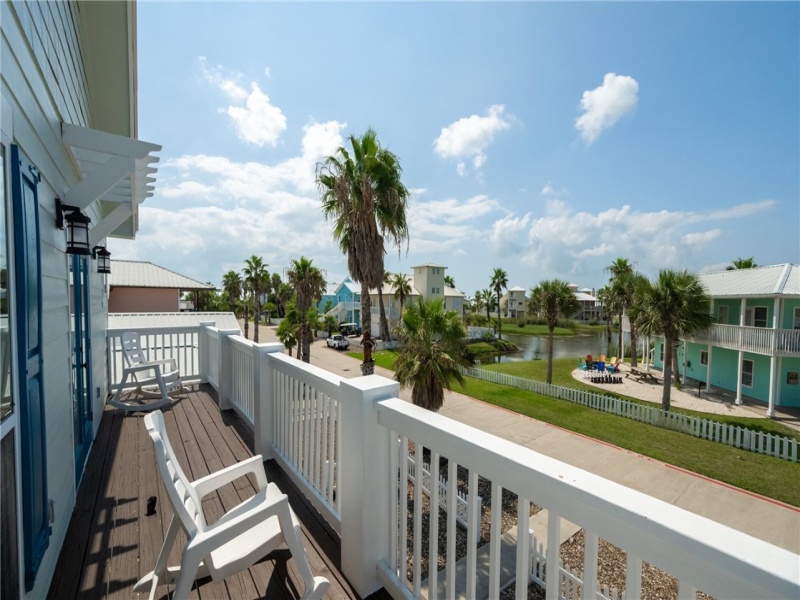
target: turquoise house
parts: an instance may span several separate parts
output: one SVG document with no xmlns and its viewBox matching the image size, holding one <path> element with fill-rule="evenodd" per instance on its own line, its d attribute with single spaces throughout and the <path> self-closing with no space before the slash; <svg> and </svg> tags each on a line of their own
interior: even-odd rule
<svg viewBox="0 0 800 600">
<path fill-rule="evenodd" d="M 361 285 L 356 283 L 348 276 L 337 286 L 334 292 L 335 297 L 334 301 L 335 307 L 334 315 L 340 323 L 360 323 Z"/>
<path fill-rule="evenodd" d="M 706 383 L 707 389 L 717 388 L 735 392 L 737 405 L 745 397 L 768 405 L 768 415 L 773 416 L 775 407 L 800 407 L 800 265 L 788 263 L 747 269 L 705 273 L 698 275 L 711 299 L 711 307 L 716 323 L 708 330 L 682 340 L 678 348 L 678 370 L 687 377 Z M 660 368 L 663 364 L 664 348 L 663 337 L 655 346 L 654 365 Z"/>
<path fill-rule="evenodd" d="M 317 306 L 319 314 L 324 315 L 324 308 L 330 300 L 332 308 L 335 308 L 338 303 L 337 290 L 338 286 L 330 284 L 327 284 L 325 292 L 322 294 Z"/>
</svg>

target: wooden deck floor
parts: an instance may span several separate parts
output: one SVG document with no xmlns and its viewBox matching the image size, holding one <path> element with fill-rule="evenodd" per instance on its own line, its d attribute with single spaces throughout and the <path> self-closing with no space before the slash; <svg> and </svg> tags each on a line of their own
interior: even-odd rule
<svg viewBox="0 0 800 600">
<path fill-rule="evenodd" d="M 152 443 L 146 432 L 142 416 L 107 408 L 102 415 L 102 422 L 83 477 L 67 534 L 49 592 L 48 598 L 131 598 L 134 583 L 153 568 L 172 514 L 156 467 Z M 170 440 L 188 477 L 195 479 L 253 455 L 251 431 L 233 411 L 219 412 L 213 387 L 202 386 L 175 398 L 175 402 L 164 410 Z M 250 569 L 216 584 L 209 578 L 196 581 L 191 597 L 244 600 L 254 598 L 294 599 L 302 596 L 303 583 L 285 544 Z M 287 495 L 303 527 L 303 541 L 314 574 L 326 576 L 331 584 L 326 598 L 359 598 L 340 571 L 340 549 L 338 537 L 313 509 L 308 508 L 297 491 L 272 460 L 265 464 L 269 480 L 275 482 Z M 204 511 L 213 520 L 254 492 L 251 483 L 243 478 L 203 500 Z M 156 515 L 146 516 L 146 503 L 150 495 L 158 498 Z M 173 586 L 161 585 L 158 597 L 166 598 Z M 177 545 L 169 564 L 179 564 Z M 383 590 L 369 598 L 390 598 Z"/>
</svg>

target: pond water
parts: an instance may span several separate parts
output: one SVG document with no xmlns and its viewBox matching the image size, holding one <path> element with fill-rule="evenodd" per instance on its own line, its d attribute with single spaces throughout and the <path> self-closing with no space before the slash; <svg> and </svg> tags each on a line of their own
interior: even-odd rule
<svg viewBox="0 0 800 600">
<path fill-rule="evenodd" d="M 584 357 L 588 354 L 596 356 L 606 352 L 606 336 L 604 332 L 592 335 L 585 335 L 554 337 L 554 358 L 579 357 Z M 526 361 L 541 359 L 547 360 L 548 345 L 549 341 L 547 336 L 518 335 L 502 332 L 502 338 L 515 344 L 521 348 L 520 352 L 511 353 L 500 356 L 483 358 L 482 362 L 486 363 L 493 362 L 503 362 Z M 615 342 L 616 336 L 611 341 Z"/>
</svg>

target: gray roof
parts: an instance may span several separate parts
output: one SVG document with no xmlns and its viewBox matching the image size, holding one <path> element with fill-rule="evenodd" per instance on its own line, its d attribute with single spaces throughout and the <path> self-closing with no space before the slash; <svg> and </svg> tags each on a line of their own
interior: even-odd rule
<svg viewBox="0 0 800 600">
<path fill-rule="evenodd" d="M 234 313 L 210 312 L 163 312 L 159 313 L 108 313 L 108 329 L 122 329 L 127 330 L 131 329 L 173 327 L 196 325 L 202 322 L 214 321 L 216 329 L 239 329 L 241 335 L 241 329 Z"/>
<path fill-rule="evenodd" d="M 748 269 L 738 269 L 705 273 L 698 274 L 701 282 L 711 297 L 775 296 L 780 295 L 800 295 L 800 265 L 789 263 L 759 267 Z"/>
<path fill-rule="evenodd" d="M 442 268 L 446 269 L 447 267 L 443 265 L 434 263 L 421 263 L 423 264 L 416 265 L 411 268 L 427 267 Z"/>
<path fill-rule="evenodd" d="M 149 262 L 118 260 L 112 260 L 108 283 L 110 287 L 162 288 L 185 290 L 215 290 L 215 286 L 200 282 Z"/>
</svg>

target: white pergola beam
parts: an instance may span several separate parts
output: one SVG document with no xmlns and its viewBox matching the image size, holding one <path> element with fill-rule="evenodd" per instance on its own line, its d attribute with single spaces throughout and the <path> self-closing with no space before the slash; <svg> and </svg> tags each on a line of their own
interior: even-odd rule
<svg viewBox="0 0 800 600">
<path fill-rule="evenodd" d="M 79 182 L 64 194 L 64 203 L 75 206 L 82 210 L 101 197 L 110 190 L 120 181 L 131 173 L 135 167 L 135 161 L 131 157 L 123 155 L 115 155 L 93 172 L 87 175 Z"/>
<path fill-rule="evenodd" d="M 89 243 L 92 247 L 98 244 L 112 233 L 128 218 L 132 215 L 132 207 L 130 203 L 120 203 L 107 215 L 97 224 L 92 227 L 89 231 Z"/>
</svg>

